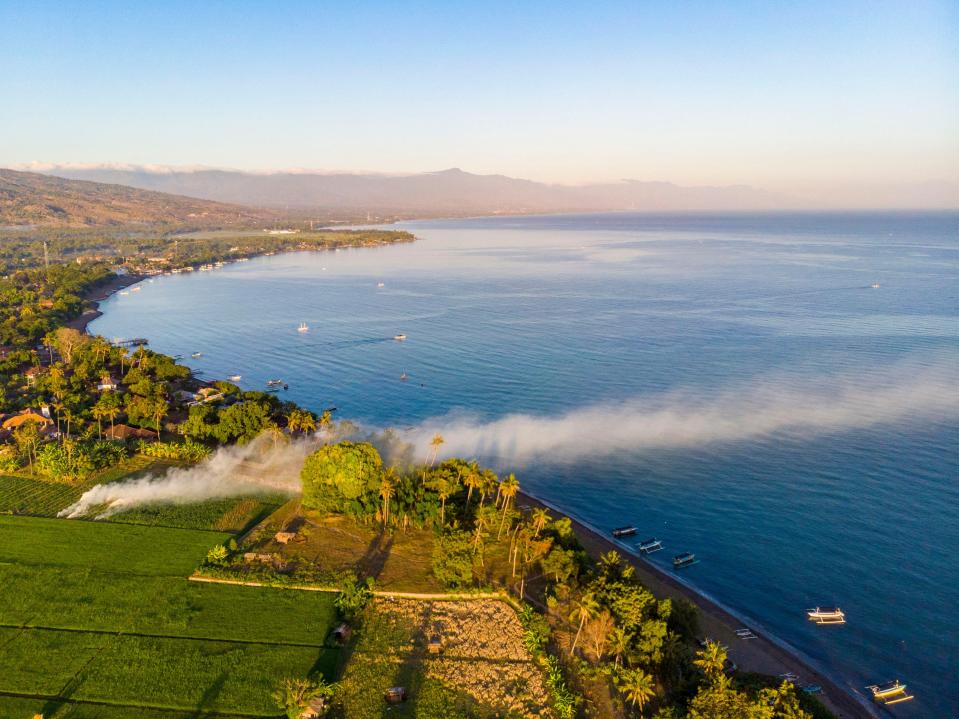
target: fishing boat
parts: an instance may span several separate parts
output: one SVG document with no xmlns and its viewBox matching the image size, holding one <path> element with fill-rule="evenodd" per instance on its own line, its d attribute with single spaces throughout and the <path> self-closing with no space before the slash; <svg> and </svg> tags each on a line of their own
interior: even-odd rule
<svg viewBox="0 0 959 719">
<path fill-rule="evenodd" d="M 131 291 L 134 292 L 139 292 L 143 289 L 140 287 L 133 287 Z"/>
<path fill-rule="evenodd" d="M 650 554 L 663 549 L 662 541 L 655 538 L 649 538 L 638 543 L 637 547 L 642 554 Z"/>
<path fill-rule="evenodd" d="M 269 388 L 270 387 L 278 386 L 283 384 L 283 381 L 280 379 L 269 379 L 271 380 L 267 380 L 266 384 Z"/>
<path fill-rule="evenodd" d="M 400 376 L 400 380 L 402 381 L 406 381 L 408 380 L 408 376 L 407 373 L 403 372 Z"/>
<path fill-rule="evenodd" d="M 675 556 L 672 561 L 674 568 L 680 568 L 692 565 L 696 562 L 695 554 L 689 552 L 685 552 Z"/>
<path fill-rule="evenodd" d="M 872 289 L 879 289 L 881 285 L 877 282 L 878 283 L 873 283 L 871 286 Z"/>
<path fill-rule="evenodd" d="M 398 335 L 394 335 L 393 339 L 397 341 L 403 341 L 407 339 L 407 336 L 404 334 L 396 334 Z"/>
<path fill-rule="evenodd" d="M 304 322 L 303 322 L 298 326 L 297 331 L 301 333 L 305 333 L 309 331 L 309 329 L 308 325 Z"/>
<path fill-rule="evenodd" d="M 242 376 L 238 374 L 235 374 L 228 376 L 228 379 L 233 382 L 241 381 L 242 377 Z"/>
<path fill-rule="evenodd" d="M 843 611 L 836 607 L 815 607 L 817 608 L 807 609 L 807 616 L 809 620 L 821 624 L 845 624 L 845 615 Z"/>
<path fill-rule="evenodd" d="M 378 288 L 382 288 L 385 287 L 385 283 L 381 282 L 380 281 L 377 285 Z"/>
<path fill-rule="evenodd" d="M 129 295 L 129 291 L 124 290 L 119 292 L 120 295 Z"/>
<path fill-rule="evenodd" d="M 624 526 L 622 527 L 615 528 L 610 532 L 614 538 L 618 538 L 635 535 L 637 531 L 637 528 L 633 526 Z"/>
<path fill-rule="evenodd" d="M 808 684 L 801 687 L 802 691 L 808 694 L 822 694 L 823 690 L 820 685 L 812 684 Z"/>
<path fill-rule="evenodd" d="M 865 687 L 871 691 L 874 700 L 885 705 L 889 705 L 907 701 L 914 699 L 914 695 L 907 694 L 907 685 L 898 680 L 888 682 L 877 685 L 872 685 Z"/>
<path fill-rule="evenodd" d="M 202 357 L 202 352 L 193 352 L 191 355 L 191 357 L 195 359 L 198 358 Z"/>
</svg>

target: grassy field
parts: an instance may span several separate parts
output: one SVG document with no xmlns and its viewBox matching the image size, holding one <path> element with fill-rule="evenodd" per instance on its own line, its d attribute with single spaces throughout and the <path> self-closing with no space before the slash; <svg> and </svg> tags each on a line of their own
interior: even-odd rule
<svg viewBox="0 0 959 719">
<path fill-rule="evenodd" d="M 180 505 L 171 504 L 153 505 L 146 505 L 108 517 L 110 522 L 114 522 L 195 529 L 207 529 L 235 533 L 240 533 L 273 512 L 289 498 L 282 495 L 270 495 L 261 497 L 230 498 Z"/>
<path fill-rule="evenodd" d="M 0 716 L 33 716 L 19 711 L 45 711 L 45 717 L 162 717 L 201 716 L 207 711 L 246 716 L 278 716 L 270 694 L 280 679 L 320 671 L 331 677 L 337 654 L 323 645 L 335 616 L 331 595 L 189 582 L 186 577 L 210 547 L 231 536 L 223 533 L 112 523 L 4 516 L 0 518 Z"/>
<path fill-rule="evenodd" d="M 407 600 L 377 600 L 367 612 L 363 626 L 341 680 L 341 691 L 335 703 L 333 715 L 345 719 L 384 719 L 388 717 L 413 717 L 425 719 L 453 719 L 471 717 L 534 717 L 543 719 L 552 716 L 542 675 L 523 646 L 521 625 L 512 608 L 497 600 L 426 602 Z M 384 701 L 384 691 L 391 686 L 404 686 L 408 692 L 408 702 L 391 707 Z M 427 651 L 427 641 L 434 635 L 442 638 L 442 653 L 433 655 Z"/>
</svg>

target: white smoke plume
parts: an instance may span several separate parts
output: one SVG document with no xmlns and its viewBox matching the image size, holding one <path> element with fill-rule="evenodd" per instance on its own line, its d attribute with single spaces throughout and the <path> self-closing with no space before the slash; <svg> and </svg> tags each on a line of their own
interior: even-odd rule
<svg viewBox="0 0 959 719">
<path fill-rule="evenodd" d="M 717 391 L 674 391 L 655 396 L 583 407 L 557 416 L 513 414 L 485 422 L 469 416 L 453 415 L 429 420 L 399 434 L 426 455 L 432 435 L 439 433 L 444 439 L 439 456 L 473 457 L 517 468 L 534 461 L 567 462 L 619 452 L 661 448 L 694 447 L 706 444 L 757 439 L 783 433 L 808 436 L 862 428 L 885 423 L 932 421 L 959 416 L 959 356 L 940 357 L 922 364 L 914 360 L 883 369 L 830 377 L 771 376 Z"/>
<path fill-rule="evenodd" d="M 248 444 L 223 447 L 195 466 L 172 469 L 163 474 L 98 485 L 85 492 L 78 501 L 60 512 L 58 516 L 72 518 L 86 516 L 95 511 L 98 520 L 143 504 L 169 503 L 184 504 L 212 499 L 271 492 L 294 494 L 300 491 L 300 470 L 307 455 L 318 446 L 316 440 L 306 439 L 275 444 L 272 439 L 264 435 Z"/>
</svg>

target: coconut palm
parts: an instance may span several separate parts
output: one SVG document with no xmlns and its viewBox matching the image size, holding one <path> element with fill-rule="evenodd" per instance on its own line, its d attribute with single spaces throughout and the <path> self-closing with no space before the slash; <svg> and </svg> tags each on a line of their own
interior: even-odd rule
<svg viewBox="0 0 959 719">
<path fill-rule="evenodd" d="M 578 622 L 578 628 L 574 640 L 570 649 L 570 657 L 574 653 L 580 637 L 582 630 L 586 623 L 596 615 L 599 610 L 599 605 L 593 592 L 585 592 L 575 603 L 572 611 L 569 616 L 570 621 Z"/>
<path fill-rule="evenodd" d="M 291 433 L 300 432 L 307 433 L 316 431 L 317 427 L 316 419 L 311 412 L 297 408 L 291 411 L 287 417 L 287 427 Z"/>
<path fill-rule="evenodd" d="M 514 474 L 511 473 L 500 483 L 499 490 L 502 500 L 502 519 L 498 536 L 499 537 L 505 523 L 506 517 L 511 501 L 518 493 L 520 485 Z"/>
<path fill-rule="evenodd" d="M 534 533 L 534 537 L 538 537 L 548 524 L 551 518 L 548 512 L 545 508 L 534 508 L 531 515 L 531 523 Z"/>
<path fill-rule="evenodd" d="M 655 695 L 655 683 L 652 677 L 640 668 L 624 671 L 620 679 L 619 689 L 627 701 L 642 712 L 646 705 Z"/>
<path fill-rule="evenodd" d="M 633 635 L 622 627 L 615 627 L 612 631 L 609 638 L 609 651 L 614 655 L 614 663 L 616 667 L 621 666 L 623 657 L 628 651 L 633 638 Z"/>
<path fill-rule="evenodd" d="M 468 488 L 468 492 L 466 502 L 466 506 L 468 509 L 471 498 L 474 489 L 480 489 L 483 485 L 485 480 L 476 462 L 470 462 L 462 479 L 464 485 Z"/>
<path fill-rule="evenodd" d="M 428 464 L 431 468 L 433 466 L 437 457 L 440 446 L 444 443 L 444 439 L 441 434 L 436 433 L 430 441 L 431 451 L 430 458 Z"/>
<path fill-rule="evenodd" d="M 395 481 L 396 477 L 394 469 L 391 467 L 384 472 L 380 485 L 379 494 L 383 501 L 382 517 L 384 529 L 388 526 L 390 506 L 390 502 L 395 492 Z"/>
<path fill-rule="evenodd" d="M 693 663 L 704 671 L 708 678 L 713 678 L 722 675 L 727 659 L 727 653 L 725 649 L 717 643 L 709 640 L 704 647 L 697 652 L 697 657 Z"/>
</svg>

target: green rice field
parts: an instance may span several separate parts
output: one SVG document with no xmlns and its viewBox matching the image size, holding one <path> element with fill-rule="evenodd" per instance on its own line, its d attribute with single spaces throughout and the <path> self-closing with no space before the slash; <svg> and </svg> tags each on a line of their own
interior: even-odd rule
<svg viewBox="0 0 959 719">
<path fill-rule="evenodd" d="M 30 717 L 41 711 L 46 718 L 131 717 L 174 719 L 203 716 L 274 717 L 281 714 L 270 696 L 279 680 L 319 671 L 331 677 L 337 659 L 336 652 L 323 646 L 335 615 L 330 594 L 190 582 L 186 578 L 210 547 L 232 536 L 226 533 L 126 524 L 0 515 L 0 717 Z"/>
</svg>

